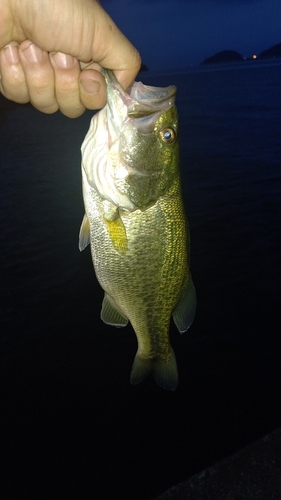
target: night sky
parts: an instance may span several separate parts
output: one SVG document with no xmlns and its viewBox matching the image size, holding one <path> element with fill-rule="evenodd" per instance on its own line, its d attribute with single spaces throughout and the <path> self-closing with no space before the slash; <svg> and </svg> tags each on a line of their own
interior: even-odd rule
<svg viewBox="0 0 281 500">
<path fill-rule="evenodd" d="M 151 69 L 177 68 L 200 64 L 205 58 L 223 50 L 235 50 L 247 57 L 257 54 L 273 45 L 281 42 L 281 0 L 117 0 L 102 0 L 102 4 L 119 27 L 139 50 L 144 63 Z"/>
</svg>

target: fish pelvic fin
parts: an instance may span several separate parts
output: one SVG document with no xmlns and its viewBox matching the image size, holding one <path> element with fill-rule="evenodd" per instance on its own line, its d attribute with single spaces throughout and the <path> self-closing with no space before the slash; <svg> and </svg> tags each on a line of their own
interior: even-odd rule
<svg viewBox="0 0 281 500">
<path fill-rule="evenodd" d="M 128 319 L 121 314 L 118 310 L 116 305 L 112 298 L 106 293 L 105 292 L 104 298 L 102 304 L 101 314 L 100 315 L 103 322 L 110 325 L 117 327 L 125 327 L 128 323 Z"/>
<path fill-rule="evenodd" d="M 131 384 L 135 385 L 140 383 L 151 374 L 152 374 L 154 378 L 158 385 L 164 389 L 173 391 L 177 388 L 178 384 L 178 373 L 176 360 L 174 352 L 171 347 L 170 354 L 168 359 L 156 358 L 152 358 L 146 359 L 142 358 L 138 352 L 135 357 L 131 372 L 130 380 Z"/>
<path fill-rule="evenodd" d="M 195 317 L 197 301 L 195 288 L 192 279 L 190 275 L 189 278 L 183 290 L 179 301 L 172 314 L 175 323 L 180 333 L 184 333 L 191 325 Z"/>
<path fill-rule="evenodd" d="M 80 228 L 79 237 L 79 250 L 82 251 L 90 244 L 90 227 L 87 215 L 85 214 L 83 218 L 82 223 Z"/>
</svg>

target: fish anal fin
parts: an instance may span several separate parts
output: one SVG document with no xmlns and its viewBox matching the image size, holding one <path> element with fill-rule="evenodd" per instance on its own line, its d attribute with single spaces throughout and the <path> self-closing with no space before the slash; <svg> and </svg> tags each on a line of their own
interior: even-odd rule
<svg viewBox="0 0 281 500">
<path fill-rule="evenodd" d="M 196 293 L 195 288 L 191 277 L 189 274 L 189 278 L 185 287 L 184 288 L 180 299 L 172 314 L 175 323 L 180 333 L 185 332 L 191 325 L 195 317 L 197 301 L 196 297 Z"/>
<path fill-rule="evenodd" d="M 135 357 L 131 372 L 130 381 L 133 385 L 139 384 L 140 383 L 151 374 L 153 375 L 155 380 L 158 384 L 158 385 L 164 389 L 173 391 L 177 388 L 178 384 L 178 374 L 176 361 L 174 352 L 171 347 L 170 354 L 168 359 L 157 358 L 145 359 L 140 356 L 138 352 Z"/>
<path fill-rule="evenodd" d="M 104 300 L 103 298 L 101 313 L 100 315 L 103 322 L 110 325 L 118 327 L 125 327 L 128 323 L 128 319 L 121 314 L 117 309 L 116 306 L 110 296 L 106 293 L 105 292 Z"/>
<path fill-rule="evenodd" d="M 82 251 L 90 244 L 90 227 L 87 215 L 85 214 L 83 218 L 82 223 L 80 228 L 79 237 L 79 250 Z"/>
</svg>

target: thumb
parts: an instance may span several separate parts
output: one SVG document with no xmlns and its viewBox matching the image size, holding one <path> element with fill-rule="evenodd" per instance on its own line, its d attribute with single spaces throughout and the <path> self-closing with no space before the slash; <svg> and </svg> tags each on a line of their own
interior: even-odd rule
<svg viewBox="0 0 281 500">
<path fill-rule="evenodd" d="M 96 4 L 95 13 L 94 35 L 92 38 L 92 50 L 91 57 L 92 61 L 97 63 L 102 67 L 113 70 L 117 78 L 125 89 L 133 82 L 140 68 L 141 62 L 140 54 L 137 50 L 119 29 L 110 17 L 99 4 Z M 85 56 L 88 47 L 85 42 Z M 81 60 L 83 60 L 83 53 L 81 53 Z"/>
</svg>

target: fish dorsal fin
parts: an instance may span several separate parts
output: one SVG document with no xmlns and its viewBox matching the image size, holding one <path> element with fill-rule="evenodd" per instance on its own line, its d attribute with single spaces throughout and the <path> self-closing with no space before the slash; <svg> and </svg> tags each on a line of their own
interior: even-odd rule
<svg viewBox="0 0 281 500">
<path fill-rule="evenodd" d="M 128 319 L 126 318 L 116 309 L 115 304 L 111 298 L 109 297 L 107 293 L 105 293 L 104 298 L 102 303 L 101 318 L 104 323 L 114 326 L 119 327 L 123 327 L 127 325 L 128 323 Z"/>
<path fill-rule="evenodd" d="M 86 214 L 85 214 L 83 218 L 82 223 L 80 228 L 79 237 L 79 250 L 82 251 L 90 244 L 90 228 L 88 218 Z"/>
<path fill-rule="evenodd" d="M 188 281 L 184 288 L 180 299 L 177 305 L 172 314 L 175 323 L 180 333 L 185 332 L 191 325 L 195 316 L 196 308 L 197 301 L 195 288 L 192 280 L 190 275 Z"/>
</svg>

